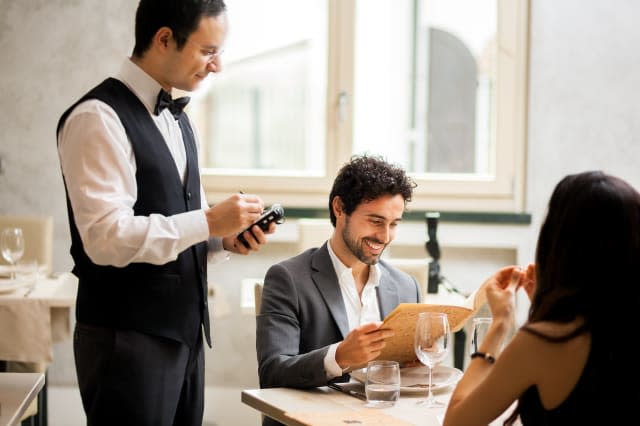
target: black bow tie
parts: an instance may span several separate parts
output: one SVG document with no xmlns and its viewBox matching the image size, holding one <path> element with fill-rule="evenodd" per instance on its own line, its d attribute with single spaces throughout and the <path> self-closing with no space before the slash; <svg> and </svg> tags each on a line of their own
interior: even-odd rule
<svg viewBox="0 0 640 426">
<path fill-rule="evenodd" d="M 178 119 L 182 112 L 184 108 L 188 103 L 190 99 L 189 97 L 181 97 L 176 99 L 172 99 L 171 95 L 166 91 L 161 89 L 158 95 L 156 103 L 154 110 L 154 115 L 159 115 L 164 108 L 168 108 L 176 120 Z"/>
</svg>

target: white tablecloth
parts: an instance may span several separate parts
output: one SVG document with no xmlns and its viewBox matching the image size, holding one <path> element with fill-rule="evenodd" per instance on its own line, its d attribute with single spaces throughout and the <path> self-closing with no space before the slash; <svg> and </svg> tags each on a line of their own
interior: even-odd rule
<svg viewBox="0 0 640 426">
<path fill-rule="evenodd" d="M 53 343 L 70 338 L 71 334 L 70 320 L 71 310 L 75 303 L 77 284 L 77 278 L 70 273 L 63 273 L 54 278 L 39 278 L 32 292 L 27 293 L 28 287 L 20 288 L 10 293 L 0 294 L 0 360 L 25 362 L 44 363 L 49 364 L 52 360 L 52 347 Z"/>
</svg>

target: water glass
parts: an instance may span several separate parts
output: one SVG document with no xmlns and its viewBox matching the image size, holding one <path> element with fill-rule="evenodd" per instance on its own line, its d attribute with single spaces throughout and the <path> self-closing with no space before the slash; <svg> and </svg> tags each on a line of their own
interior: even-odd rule
<svg viewBox="0 0 640 426">
<path fill-rule="evenodd" d="M 25 286 L 31 289 L 35 286 L 39 278 L 39 266 L 36 260 L 21 260 L 17 262 L 15 269 L 16 280 L 21 283 Z"/>
<path fill-rule="evenodd" d="M 477 317 L 473 318 L 472 325 L 469 352 L 471 354 L 478 351 L 482 341 L 486 335 L 491 325 L 492 321 L 492 317 Z"/>
<path fill-rule="evenodd" d="M 381 408 L 393 406 L 398 399 L 400 394 L 400 367 L 397 361 L 375 360 L 368 363 L 366 374 L 365 390 L 368 406 Z"/>
</svg>

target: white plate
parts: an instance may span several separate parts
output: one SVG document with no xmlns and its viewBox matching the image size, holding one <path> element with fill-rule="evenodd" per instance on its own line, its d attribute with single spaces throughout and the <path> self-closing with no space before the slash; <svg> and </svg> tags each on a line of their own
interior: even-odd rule
<svg viewBox="0 0 640 426">
<path fill-rule="evenodd" d="M 5 293 L 9 293 L 23 287 L 26 283 L 22 281 L 7 279 L 0 278 L 0 294 Z"/>
<path fill-rule="evenodd" d="M 410 367 L 401 369 L 401 392 L 406 393 L 427 393 L 429 386 L 429 380 L 428 369 L 423 366 L 419 367 Z M 443 366 L 436 366 L 433 371 L 432 382 L 432 390 L 435 392 L 439 390 L 444 389 L 457 383 L 462 376 L 462 371 L 453 367 Z M 366 367 L 350 373 L 351 377 L 363 383 L 365 382 L 366 376 Z"/>
</svg>

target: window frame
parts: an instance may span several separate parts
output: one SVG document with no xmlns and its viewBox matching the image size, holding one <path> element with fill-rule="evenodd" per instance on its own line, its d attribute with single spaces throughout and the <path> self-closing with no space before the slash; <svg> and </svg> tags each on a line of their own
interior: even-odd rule
<svg viewBox="0 0 640 426">
<path fill-rule="evenodd" d="M 523 212 L 525 206 L 527 85 L 529 17 L 529 0 L 498 0 L 498 27 L 496 105 L 496 144 L 493 159 L 493 174 L 485 176 L 461 174 L 412 174 L 417 186 L 410 206 L 411 210 L 435 210 L 501 212 Z M 279 174 L 263 171 L 250 175 L 202 168 L 202 181 L 208 201 L 212 203 L 240 190 L 260 195 L 267 205 L 280 202 L 283 206 L 307 208 L 326 208 L 328 195 L 335 175 L 341 166 L 350 158 L 352 150 L 353 112 L 349 96 L 353 91 L 354 28 L 356 0 L 329 0 L 329 47 L 326 116 L 326 161 L 323 177 L 311 177 L 290 172 Z M 346 95 L 346 105 L 339 106 L 340 95 Z"/>
</svg>

